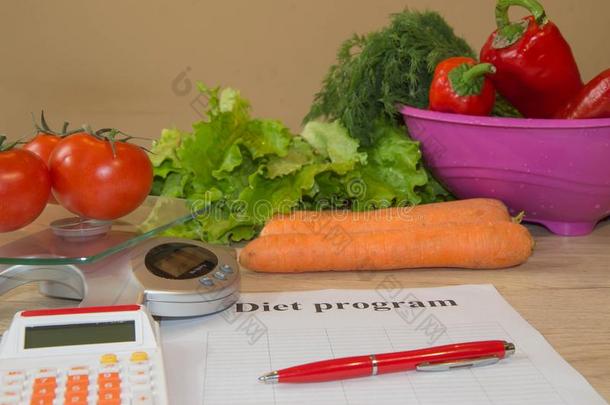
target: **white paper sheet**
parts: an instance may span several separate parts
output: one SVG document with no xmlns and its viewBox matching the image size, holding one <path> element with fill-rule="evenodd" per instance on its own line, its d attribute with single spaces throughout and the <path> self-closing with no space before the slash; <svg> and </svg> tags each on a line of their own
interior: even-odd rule
<svg viewBox="0 0 610 405">
<path fill-rule="evenodd" d="M 422 289 L 400 289 L 389 275 L 373 290 L 331 290 L 300 292 L 242 294 L 239 306 L 211 317 L 163 322 L 161 329 L 171 403 L 176 405 L 301 404 L 333 405 L 340 404 L 550 404 L 606 404 L 581 375 L 559 356 L 540 334 L 521 317 L 490 284 Z M 263 384 L 256 377 L 269 371 L 303 363 L 337 357 L 406 350 L 457 342 L 502 339 L 516 343 L 516 355 L 495 365 L 433 373 L 416 372 L 396 373 L 358 379 L 314 384 Z"/>
</svg>

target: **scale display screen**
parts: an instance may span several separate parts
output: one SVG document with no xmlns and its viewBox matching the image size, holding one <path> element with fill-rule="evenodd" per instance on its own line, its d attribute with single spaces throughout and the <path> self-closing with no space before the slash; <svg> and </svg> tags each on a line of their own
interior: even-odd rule
<svg viewBox="0 0 610 405">
<path fill-rule="evenodd" d="M 215 254 L 207 249 L 197 246 L 180 243 L 169 243 L 157 246 L 149 251 L 145 259 L 146 266 L 152 273 L 164 278 L 173 279 L 185 279 L 199 277 L 206 274 L 214 269 L 218 263 L 218 259 Z"/>
<path fill-rule="evenodd" d="M 134 320 L 123 321 L 74 324 L 34 326 L 25 328 L 25 336 L 24 349 L 28 349 L 52 347 L 95 344 L 125 342 L 132 342 L 136 341 L 135 324 Z"/>
</svg>

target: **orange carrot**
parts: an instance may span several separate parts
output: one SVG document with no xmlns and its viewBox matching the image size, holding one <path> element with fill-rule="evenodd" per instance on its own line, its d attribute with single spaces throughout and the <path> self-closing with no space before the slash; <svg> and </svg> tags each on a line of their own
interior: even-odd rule
<svg viewBox="0 0 610 405">
<path fill-rule="evenodd" d="M 511 267 L 525 262 L 531 254 L 534 243 L 530 234 L 524 226 L 510 222 L 497 222 L 426 226 L 418 225 L 403 231 L 383 231 L 356 233 L 297 234 L 271 235 L 259 237 L 248 244 L 240 253 L 240 262 L 247 269 L 263 272 L 283 272 L 377 270 L 436 267 L 487 269 Z"/>
<path fill-rule="evenodd" d="M 338 211 L 297 211 L 292 213 L 274 216 L 262 229 L 261 236 L 296 233 L 327 233 L 338 226 L 348 233 L 390 230 L 405 230 L 416 225 L 427 225 L 459 223 L 492 222 L 502 221 L 509 222 L 511 218 L 506 206 L 500 200 L 480 198 L 428 204 L 411 207 L 404 207 L 381 209 L 372 211 L 356 212 L 342 210 Z"/>
</svg>

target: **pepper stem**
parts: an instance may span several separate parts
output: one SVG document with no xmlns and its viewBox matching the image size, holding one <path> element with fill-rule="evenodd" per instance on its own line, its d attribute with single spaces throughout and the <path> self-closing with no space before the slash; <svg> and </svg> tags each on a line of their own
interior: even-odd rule
<svg viewBox="0 0 610 405">
<path fill-rule="evenodd" d="M 508 11 L 511 6 L 518 6 L 526 8 L 533 16 L 537 24 L 541 26 L 548 22 L 545 11 L 541 4 L 536 0 L 498 0 L 495 13 L 498 30 L 493 43 L 494 48 L 499 49 L 507 47 L 518 41 L 522 36 L 529 24 L 529 20 L 522 20 L 517 22 L 511 23 L 509 17 Z"/>
<path fill-rule="evenodd" d="M 495 74 L 496 70 L 495 66 L 489 63 L 481 63 L 473 66 L 463 74 L 462 79 L 467 82 L 471 82 L 475 79 L 479 77 L 483 76 L 487 74 Z"/>
<path fill-rule="evenodd" d="M 448 77 L 452 88 L 455 93 L 460 96 L 471 96 L 481 94 L 484 83 L 483 76 L 497 72 L 495 66 L 489 63 L 483 63 L 472 65 L 465 63 L 458 66 L 449 72 Z"/>
<path fill-rule="evenodd" d="M 511 24 L 508 13 L 510 7 L 515 6 L 519 6 L 527 9 L 532 14 L 539 25 L 544 25 L 548 20 L 543 6 L 536 0 L 498 0 L 495 11 L 496 17 L 496 21 L 498 29 L 501 30 L 505 27 L 510 26 Z"/>
</svg>

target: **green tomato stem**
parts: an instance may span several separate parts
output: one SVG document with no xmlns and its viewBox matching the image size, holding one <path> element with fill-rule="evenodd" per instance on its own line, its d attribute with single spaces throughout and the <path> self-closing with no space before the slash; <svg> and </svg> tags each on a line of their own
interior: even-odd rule
<svg viewBox="0 0 610 405">
<path fill-rule="evenodd" d="M 13 147 L 20 143 L 20 141 L 16 141 L 11 143 L 5 144 L 5 142 L 7 139 L 6 135 L 0 134 L 0 152 L 3 152 L 11 150 Z"/>
<path fill-rule="evenodd" d="M 40 121 L 42 128 L 45 133 L 49 133 L 52 132 L 46 121 L 44 114 L 44 110 L 41 110 L 41 121 Z"/>
</svg>

